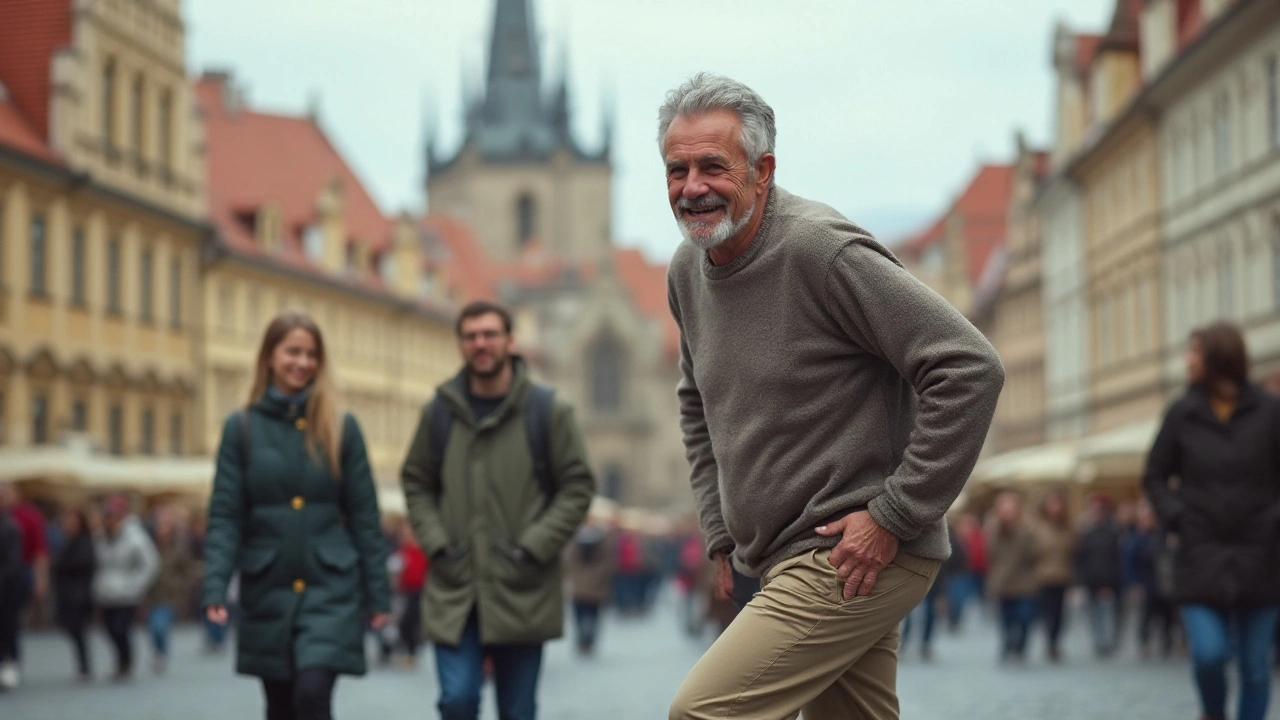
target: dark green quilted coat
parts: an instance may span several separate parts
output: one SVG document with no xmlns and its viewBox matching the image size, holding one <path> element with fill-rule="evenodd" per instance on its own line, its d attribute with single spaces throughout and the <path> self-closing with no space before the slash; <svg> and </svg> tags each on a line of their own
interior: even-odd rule
<svg viewBox="0 0 1280 720">
<path fill-rule="evenodd" d="M 224 424 L 209 511 L 203 605 L 225 604 L 232 571 L 240 571 L 237 672 L 266 678 L 285 679 L 304 667 L 326 667 L 345 674 L 365 674 L 364 635 L 370 612 L 389 610 L 389 583 L 376 494 L 361 430 L 354 417 L 347 415 L 342 420 L 341 480 L 333 479 L 325 462 L 309 451 L 300 421 L 304 407 L 266 396 L 245 414 L 232 414 Z M 241 455 L 241 418 L 249 421 L 247 473 Z"/>
</svg>

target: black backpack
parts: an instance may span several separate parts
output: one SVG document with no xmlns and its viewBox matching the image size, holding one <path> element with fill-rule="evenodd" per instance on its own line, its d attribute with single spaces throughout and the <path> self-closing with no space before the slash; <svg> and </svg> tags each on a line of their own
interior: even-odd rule
<svg viewBox="0 0 1280 720">
<path fill-rule="evenodd" d="M 554 393 L 553 389 L 535 384 L 531 386 L 525 406 L 525 421 L 527 441 L 533 462 L 534 476 L 544 496 L 544 507 L 550 504 L 556 492 L 556 484 L 550 468 L 550 424 Z M 432 404 L 429 441 L 433 462 L 432 470 L 436 479 L 440 478 L 444 460 L 444 450 L 455 418 L 450 405 L 437 395 Z"/>
</svg>

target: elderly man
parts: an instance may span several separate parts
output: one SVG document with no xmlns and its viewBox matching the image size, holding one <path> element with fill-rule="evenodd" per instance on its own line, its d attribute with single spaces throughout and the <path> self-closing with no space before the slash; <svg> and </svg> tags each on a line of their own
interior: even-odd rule
<svg viewBox="0 0 1280 720">
<path fill-rule="evenodd" d="M 977 460 L 1003 381 L 1003 370 L 991 345 L 961 314 L 912 276 L 873 237 L 826 205 L 797 197 L 774 185 L 775 113 L 752 89 L 724 77 L 701 73 L 669 93 L 659 113 L 659 144 L 665 164 L 670 203 L 685 240 L 670 263 L 669 304 L 681 331 L 680 415 L 702 531 L 719 573 L 722 594 L 732 587 L 730 560 L 745 574 L 762 577 L 762 589 L 686 678 L 673 703 L 669 717 L 780 720 L 803 710 L 806 720 L 899 717 L 895 685 L 899 622 L 924 598 L 950 548 L 944 517 Z"/>
</svg>

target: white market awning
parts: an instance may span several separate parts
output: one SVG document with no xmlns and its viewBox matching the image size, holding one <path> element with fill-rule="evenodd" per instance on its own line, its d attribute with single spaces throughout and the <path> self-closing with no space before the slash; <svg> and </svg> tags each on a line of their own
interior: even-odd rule
<svg viewBox="0 0 1280 720">
<path fill-rule="evenodd" d="M 39 480 L 94 490 L 133 490 L 146 493 L 172 491 L 196 494 L 209 492 L 214 472 L 214 464 L 211 458 L 134 456 L 120 457 L 93 452 L 85 443 L 72 443 L 63 445 L 28 447 L 12 447 L 0 449 L 0 480 L 11 481 Z"/>
<path fill-rule="evenodd" d="M 971 481 L 980 484 L 1011 484 L 1040 483 L 1073 480 L 1077 464 L 1077 449 L 1075 443 L 1060 443 L 1020 449 L 993 456 L 979 461 L 971 476 Z"/>
</svg>

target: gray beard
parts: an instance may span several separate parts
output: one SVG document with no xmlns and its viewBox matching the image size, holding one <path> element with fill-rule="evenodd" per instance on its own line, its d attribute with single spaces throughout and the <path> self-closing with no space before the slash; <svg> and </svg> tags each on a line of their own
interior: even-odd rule
<svg viewBox="0 0 1280 720">
<path fill-rule="evenodd" d="M 742 230 L 748 223 L 754 213 L 755 203 L 753 202 L 736 222 L 728 214 L 726 205 L 726 215 L 709 234 L 695 234 L 693 231 L 695 227 L 701 228 L 702 224 L 686 222 L 681 216 L 677 216 L 677 222 L 683 236 L 690 243 L 704 251 L 708 251 L 720 246 Z"/>
</svg>

